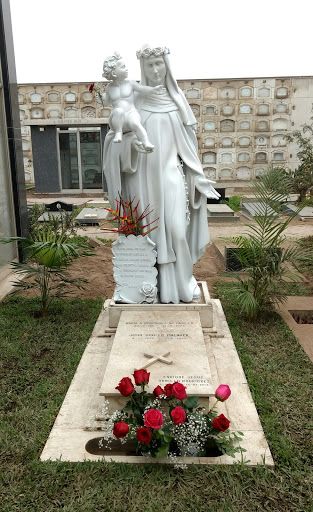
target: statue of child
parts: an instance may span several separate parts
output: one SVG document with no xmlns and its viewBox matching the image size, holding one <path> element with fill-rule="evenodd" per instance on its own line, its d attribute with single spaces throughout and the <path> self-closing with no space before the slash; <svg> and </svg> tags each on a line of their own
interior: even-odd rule
<svg viewBox="0 0 313 512">
<path fill-rule="evenodd" d="M 106 105 L 112 105 L 113 109 L 109 121 L 111 128 L 115 133 L 113 142 L 118 143 L 122 142 L 122 133 L 133 130 L 145 151 L 150 152 L 154 151 L 154 146 L 149 142 L 146 130 L 142 127 L 140 115 L 135 107 L 134 98 L 134 91 L 148 96 L 152 92 L 160 93 L 163 88 L 162 84 L 154 87 L 140 85 L 134 81 L 126 80 L 128 76 L 128 71 L 119 53 L 115 52 L 114 55 L 106 58 L 103 65 L 103 76 L 111 82 L 107 85 L 105 93 L 101 93 L 102 103 Z"/>
</svg>

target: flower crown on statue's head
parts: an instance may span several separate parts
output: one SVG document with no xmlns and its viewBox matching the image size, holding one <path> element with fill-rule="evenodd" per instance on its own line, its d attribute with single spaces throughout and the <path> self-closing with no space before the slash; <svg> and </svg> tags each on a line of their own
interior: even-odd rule
<svg viewBox="0 0 313 512">
<path fill-rule="evenodd" d="M 170 53 L 170 50 L 166 47 L 159 47 L 151 48 L 147 46 L 136 52 L 136 55 L 138 59 L 143 58 L 147 58 L 151 56 L 159 57 Z"/>
</svg>

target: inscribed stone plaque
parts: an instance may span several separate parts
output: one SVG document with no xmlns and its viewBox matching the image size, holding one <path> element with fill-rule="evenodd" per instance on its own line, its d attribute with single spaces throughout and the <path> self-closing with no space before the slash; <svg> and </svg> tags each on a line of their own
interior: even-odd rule
<svg viewBox="0 0 313 512">
<path fill-rule="evenodd" d="M 117 284 L 114 295 L 115 302 L 132 303 L 155 303 L 157 300 L 157 270 L 155 266 L 157 253 L 154 249 L 155 245 L 148 236 L 121 235 L 112 245 L 112 248 L 114 256 L 113 260 L 114 268 L 114 279 Z"/>
<path fill-rule="evenodd" d="M 142 311 L 122 312 L 102 384 L 100 394 L 107 397 L 119 396 L 119 392 L 115 388 L 123 377 L 131 377 L 135 369 L 147 368 L 150 373 L 149 390 L 152 394 L 154 388 L 159 384 L 162 388 L 165 384 L 179 381 L 187 387 L 187 394 L 205 397 L 214 395 L 208 358 L 198 311 Z"/>
</svg>

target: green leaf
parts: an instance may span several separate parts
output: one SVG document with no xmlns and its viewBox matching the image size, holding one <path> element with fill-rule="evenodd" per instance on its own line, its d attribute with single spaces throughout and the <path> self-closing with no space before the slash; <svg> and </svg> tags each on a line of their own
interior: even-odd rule
<svg viewBox="0 0 313 512">
<path fill-rule="evenodd" d="M 156 454 L 156 456 L 157 458 L 166 457 L 168 453 L 169 449 L 169 444 L 163 444 L 158 450 Z"/>
<path fill-rule="evenodd" d="M 191 410 L 198 406 L 198 397 L 196 396 L 190 396 L 192 397 L 188 397 L 184 402 L 185 407 L 189 410 Z"/>
</svg>

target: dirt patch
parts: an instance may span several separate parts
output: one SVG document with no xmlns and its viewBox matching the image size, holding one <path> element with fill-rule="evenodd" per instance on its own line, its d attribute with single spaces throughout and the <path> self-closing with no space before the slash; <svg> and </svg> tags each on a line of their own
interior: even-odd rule
<svg viewBox="0 0 313 512">
<path fill-rule="evenodd" d="M 85 278 L 89 281 L 84 285 L 84 289 L 80 290 L 75 287 L 67 287 L 71 293 L 68 297 L 87 298 L 94 298 L 98 297 L 105 298 L 109 298 L 113 295 L 115 284 L 113 277 L 112 246 L 110 242 L 104 244 L 101 242 L 95 246 L 95 255 L 82 258 L 74 262 L 69 269 L 70 278 Z M 194 267 L 194 274 L 197 280 L 206 281 L 211 295 L 213 295 L 213 285 L 218 276 L 224 269 L 224 265 L 218 257 L 213 243 L 210 243 L 207 247 L 205 254 Z M 23 296 L 34 296 L 35 294 L 31 289 L 26 292 L 23 292 Z"/>
</svg>

